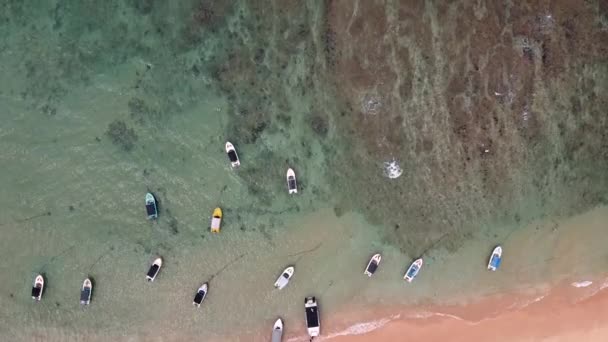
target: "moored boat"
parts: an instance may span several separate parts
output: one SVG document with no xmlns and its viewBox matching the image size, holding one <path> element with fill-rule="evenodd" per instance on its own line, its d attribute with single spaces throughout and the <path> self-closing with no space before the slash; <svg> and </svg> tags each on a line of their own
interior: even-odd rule
<svg viewBox="0 0 608 342">
<path fill-rule="evenodd" d="M 283 323 L 280 317 L 275 322 L 273 328 L 272 337 L 271 342 L 280 342 L 282 341 L 283 329 Z"/>
<path fill-rule="evenodd" d="M 234 168 L 240 166 L 240 161 L 237 153 L 235 148 L 233 144 L 229 142 L 226 142 L 225 147 L 226 152 L 229 158 L 232 168 Z"/>
<path fill-rule="evenodd" d="M 158 274 L 160 269 L 162 265 L 162 257 L 161 259 L 160 257 L 155 259 L 148 272 L 146 276 L 146 277 L 149 282 L 153 282 Z"/>
<path fill-rule="evenodd" d="M 38 274 L 35 279 L 33 283 L 33 285 L 31 293 L 33 299 L 37 301 L 41 300 L 44 288 L 44 279 L 42 275 Z"/>
<path fill-rule="evenodd" d="M 214 209 L 212 216 L 210 230 L 214 233 L 219 233 L 220 231 L 222 216 L 222 211 L 220 207 Z"/>
<path fill-rule="evenodd" d="M 306 322 L 308 335 L 312 338 L 319 336 L 320 332 L 320 322 L 318 309 L 318 305 L 315 296 L 305 297 Z"/>
<path fill-rule="evenodd" d="M 205 283 L 201 285 L 197 291 L 193 300 L 193 305 L 196 307 L 200 307 L 201 304 L 204 300 L 207 294 L 208 290 L 208 285 L 209 284 Z"/>
<path fill-rule="evenodd" d="M 490 257 L 487 268 L 492 271 L 496 271 L 499 267 L 501 263 L 502 255 L 502 250 L 501 246 L 496 246 L 498 247 L 495 247 Z"/>
<path fill-rule="evenodd" d="M 295 269 L 293 266 L 289 266 L 283 271 L 274 284 L 274 287 L 280 290 L 284 288 L 289 282 L 295 271 Z"/>
<path fill-rule="evenodd" d="M 379 254 L 374 254 L 368 263 L 368 264 L 364 272 L 364 274 L 368 276 L 369 277 L 371 277 L 377 269 L 381 260 L 381 255 Z"/>
<path fill-rule="evenodd" d="M 149 192 L 147 192 L 145 197 L 146 209 L 148 217 L 149 220 L 156 219 L 158 216 L 158 212 L 157 207 L 156 200 L 153 194 Z"/>
<path fill-rule="evenodd" d="M 293 169 L 289 168 L 287 171 L 286 176 L 288 191 L 289 194 L 297 194 L 297 183 L 295 173 Z"/>
<path fill-rule="evenodd" d="M 80 304 L 83 305 L 89 305 L 92 293 L 92 283 L 90 279 L 86 278 L 83 282 L 82 289 L 81 287 Z"/>
<path fill-rule="evenodd" d="M 405 274 L 403 279 L 409 282 L 412 282 L 419 272 L 423 264 L 423 260 L 424 259 L 420 258 L 416 260 L 409 266 L 409 267 Z"/>
</svg>

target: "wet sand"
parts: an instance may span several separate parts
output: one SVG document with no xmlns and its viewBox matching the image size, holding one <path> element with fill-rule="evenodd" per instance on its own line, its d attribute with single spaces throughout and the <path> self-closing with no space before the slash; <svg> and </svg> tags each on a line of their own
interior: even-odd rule
<svg viewBox="0 0 608 342">
<path fill-rule="evenodd" d="M 513 295 L 485 300 L 479 303 L 461 307 L 439 307 L 431 309 L 435 314 L 428 318 L 418 319 L 414 318 L 398 319 L 387 323 L 376 330 L 365 334 L 342 336 L 325 339 L 332 342 L 399 341 L 410 339 L 421 341 L 481 341 L 485 340 L 498 341 L 604 341 L 608 340 L 608 291 L 603 290 L 587 298 L 582 299 L 590 290 L 575 289 L 570 285 L 561 285 L 551 290 L 549 295 L 520 309 L 507 309 L 503 306 L 507 303 L 521 301 L 521 296 Z M 467 317 L 487 317 L 480 320 Z M 496 311 L 506 311 L 497 315 Z"/>
</svg>

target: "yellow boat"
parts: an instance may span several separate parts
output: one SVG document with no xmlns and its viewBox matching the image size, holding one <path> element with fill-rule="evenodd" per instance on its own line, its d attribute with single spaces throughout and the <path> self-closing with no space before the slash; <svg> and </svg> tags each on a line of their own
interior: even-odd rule
<svg viewBox="0 0 608 342">
<path fill-rule="evenodd" d="M 222 211 L 220 207 L 214 209 L 212 218 L 211 223 L 211 232 L 218 233 L 220 232 L 220 228 L 222 216 Z"/>
</svg>

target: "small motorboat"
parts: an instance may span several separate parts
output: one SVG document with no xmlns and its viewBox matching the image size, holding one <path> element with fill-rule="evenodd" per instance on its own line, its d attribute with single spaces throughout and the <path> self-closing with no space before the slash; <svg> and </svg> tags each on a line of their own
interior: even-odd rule
<svg viewBox="0 0 608 342">
<path fill-rule="evenodd" d="M 364 272 L 364 274 L 368 276 L 369 277 L 371 277 L 377 269 L 381 260 L 381 256 L 380 254 L 377 254 L 373 255 L 368 264 Z"/>
<path fill-rule="evenodd" d="M 160 258 L 155 259 L 148 272 L 146 277 L 149 282 L 153 282 L 158 274 L 160 269 L 162 265 L 162 258 L 158 257 Z"/>
<path fill-rule="evenodd" d="M 145 197 L 146 205 L 146 209 L 148 217 L 150 220 L 158 218 L 158 214 L 156 200 L 153 194 L 148 192 Z"/>
<path fill-rule="evenodd" d="M 204 282 L 199 288 L 193 300 L 193 305 L 196 307 L 200 307 L 201 304 L 204 300 L 208 291 L 208 284 Z"/>
<path fill-rule="evenodd" d="M 83 283 L 81 291 L 80 300 L 80 304 L 83 305 L 89 305 L 90 303 L 91 296 L 92 292 L 92 283 L 90 279 L 86 278 Z"/>
<path fill-rule="evenodd" d="M 226 142 L 225 147 L 226 152 L 228 155 L 230 161 L 233 168 L 240 166 L 240 161 L 237 153 L 232 143 L 228 142 Z"/>
<path fill-rule="evenodd" d="M 280 342 L 282 341 L 283 329 L 283 323 L 281 319 L 282 318 L 278 318 L 274 324 L 273 329 L 271 342 Z"/>
<path fill-rule="evenodd" d="M 318 306 L 315 296 L 307 297 L 305 299 L 306 319 L 308 335 L 311 337 L 315 337 L 319 336 L 320 332 L 320 322 L 319 317 Z"/>
<path fill-rule="evenodd" d="M 287 171 L 286 175 L 288 190 L 289 194 L 297 194 L 297 183 L 295 173 L 290 167 Z"/>
<path fill-rule="evenodd" d="M 487 265 L 488 270 L 495 271 L 498 269 L 501 263 L 502 255 L 502 250 L 501 246 L 497 246 L 493 251 L 488 263 L 488 267 Z"/>
<path fill-rule="evenodd" d="M 286 268 L 278 278 L 274 284 L 274 287 L 278 289 L 282 289 L 288 284 L 291 277 L 293 276 L 295 270 L 296 269 L 292 266 Z"/>
<path fill-rule="evenodd" d="M 222 218 L 222 211 L 220 207 L 214 209 L 211 221 L 211 227 L 210 225 L 211 232 L 215 233 L 219 233 L 220 231 L 221 222 Z"/>
<path fill-rule="evenodd" d="M 409 282 L 412 282 L 419 272 L 423 264 L 423 259 L 419 258 L 412 263 L 405 274 L 403 279 Z"/>
<path fill-rule="evenodd" d="M 44 285 L 44 279 L 42 275 L 38 274 L 34 280 L 31 294 L 33 299 L 37 301 L 40 301 L 43 293 Z"/>
</svg>

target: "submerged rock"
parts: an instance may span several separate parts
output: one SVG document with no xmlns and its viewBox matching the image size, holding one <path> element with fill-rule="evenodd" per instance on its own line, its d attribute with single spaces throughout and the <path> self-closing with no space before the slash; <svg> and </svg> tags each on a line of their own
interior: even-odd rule
<svg viewBox="0 0 608 342">
<path fill-rule="evenodd" d="M 107 136 L 111 139 L 112 143 L 116 145 L 125 151 L 130 151 L 134 148 L 135 144 L 138 139 L 137 135 L 133 129 L 127 127 L 126 123 L 120 120 L 116 120 L 109 124 L 106 133 Z"/>
</svg>

